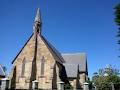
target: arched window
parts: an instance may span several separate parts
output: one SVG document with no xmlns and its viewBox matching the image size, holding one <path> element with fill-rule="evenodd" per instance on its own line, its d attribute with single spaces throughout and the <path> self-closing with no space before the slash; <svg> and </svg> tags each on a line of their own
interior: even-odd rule
<svg viewBox="0 0 120 90">
<path fill-rule="evenodd" d="M 22 67 L 21 76 L 24 76 L 25 72 L 25 67 L 26 61 L 25 57 L 22 62 Z"/>
<path fill-rule="evenodd" d="M 44 72 L 45 60 L 44 55 L 41 60 L 41 76 L 44 76 Z"/>
</svg>

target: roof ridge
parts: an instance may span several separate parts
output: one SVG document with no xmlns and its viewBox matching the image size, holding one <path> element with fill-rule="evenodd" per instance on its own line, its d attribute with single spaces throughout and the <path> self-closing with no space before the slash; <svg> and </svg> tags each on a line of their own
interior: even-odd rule
<svg viewBox="0 0 120 90">
<path fill-rule="evenodd" d="M 86 53 L 82 52 L 78 52 L 74 53 L 62 53 L 62 55 L 73 55 L 82 54 L 86 55 Z"/>
<path fill-rule="evenodd" d="M 20 50 L 15 58 L 13 59 L 12 64 L 13 64 L 16 59 L 25 47 L 30 40 L 34 34 L 32 34 L 29 38 L 24 45 Z"/>
<path fill-rule="evenodd" d="M 54 54 L 58 57 L 61 63 L 64 63 L 65 62 L 64 59 L 59 51 L 48 41 L 46 39 L 44 36 L 41 36 L 41 37 L 46 45 L 50 48 L 48 49 L 51 49 Z"/>
</svg>

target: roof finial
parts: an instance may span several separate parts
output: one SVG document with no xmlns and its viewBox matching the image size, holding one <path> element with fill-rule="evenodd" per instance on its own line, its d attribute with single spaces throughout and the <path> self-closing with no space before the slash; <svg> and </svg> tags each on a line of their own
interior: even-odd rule
<svg viewBox="0 0 120 90">
<path fill-rule="evenodd" d="M 41 22 L 41 20 L 40 9 L 38 7 L 35 19 L 35 22 Z"/>
<path fill-rule="evenodd" d="M 35 17 L 33 29 L 34 29 L 34 33 L 41 33 L 41 24 L 42 24 L 41 20 L 40 9 L 38 8 L 37 10 L 36 17 Z"/>
</svg>

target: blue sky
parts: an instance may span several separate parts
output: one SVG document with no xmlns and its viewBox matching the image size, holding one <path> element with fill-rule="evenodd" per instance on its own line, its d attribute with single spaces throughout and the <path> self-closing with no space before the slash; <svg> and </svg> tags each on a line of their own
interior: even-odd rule
<svg viewBox="0 0 120 90">
<path fill-rule="evenodd" d="M 43 25 L 42 28 L 42 33 L 58 50 L 62 53 L 72 53 L 85 52 L 87 55 L 88 64 L 89 76 L 90 76 L 100 68 L 102 68 L 106 66 L 106 64 L 112 64 L 110 65 L 117 67 L 115 68 L 120 68 L 120 58 L 118 58 L 118 55 L 120 55 L 120 52 L 118 51 L 119 45 L 117 45 L 117 40 L 116 36 L 117 32 L 117 27 L 115 23 L 114 22 L 114 9 L 115 5 L 120 1 L 118 0 L 0 0 L 0 64 L 1 64 L 7 67 L 8 71 L 6 72 L 9 72 L 11 68 L 11 63 L 14 58 L 32 33 L 33 31 L 32 29 L 33 23 L 37 8 L 39 7 L 41 11 Z"/>
</svg>

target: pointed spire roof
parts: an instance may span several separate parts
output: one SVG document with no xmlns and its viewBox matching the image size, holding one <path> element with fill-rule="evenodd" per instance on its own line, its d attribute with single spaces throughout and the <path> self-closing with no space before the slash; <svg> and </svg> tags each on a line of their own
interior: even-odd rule
<svg viewBox="0 0 120 90">
<path fill-rule="evenodd" d="M 33 28 L 34 32 L 34 34 L 40 33 L 41 36 L 41 29 L 42 21 L 41 20 L 40 9 L 38 7 L 36 15 L 34 22 Z"/>
<path fill-rule="evenodd" d="M 41 20 L 40 9 L 38 7 L 37 11 L 36 16 L 34 21 L 36 22 L 40 22 L 41 24 Z"/>
<path fill-rule="evenodd" d="M 61 63 L 65 62 L 60 53 L 46 40 L 41 34 L 41 23 L 42 25 L 41 19 L 40 12 L 39 8 L 38 8 L 34 23 L 33 28 L 34 33 L 32 34 L 28 40 L 24 45 L 23 47 L 17 55 L 12 62 L 12 65 L 16 59 L 17 61 L 17 59 L 24 49 L 25 48 L 30 45 L 28 45 L 29 42 L 33 44 L 37 43 L 39 43 L 35 45 L 32 46 L 36 46 L 41 47 L 38 45 L 40 42 L 38 42 L 38 40 L 35 40 L 36 37 L 40 39 L 39 40 L 43 40 L 42 41 L 45 45 L 50 51 L 53 55 L 54 53 L 53 58 L 55 55 L 57 59 L 55 60 L 60 63 Z"/>
</svg>

